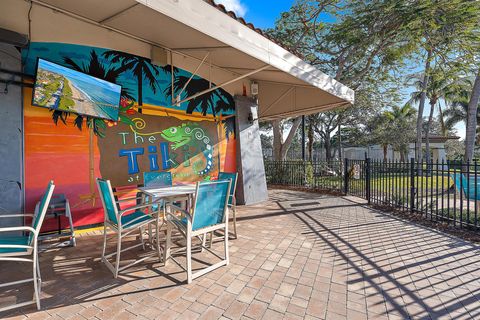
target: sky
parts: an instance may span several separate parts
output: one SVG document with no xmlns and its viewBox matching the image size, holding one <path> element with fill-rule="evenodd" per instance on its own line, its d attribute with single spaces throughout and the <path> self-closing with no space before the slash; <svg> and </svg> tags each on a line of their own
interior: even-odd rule
<svg viewBox="0 0 480 320">
<path fill-rule="evenodd" d="M 223 4 L 226 8 L 228 10 L 234 11 L 237 15 L 244 18 L 248 22 L 252 23 L 257 27 L 263 29 L 273 27 L 276 19 L 279 17 L 281 12 L 288 11 L 295 0 L 216 0 L 216 4 Z"/>
<path fill-rule="evenodd" d="M 254 24 L 255 26 L 263 29 L 273 27 L 277 18 L 280 16 L 281 12 L 288 11 L 291 6 L 294 2 L 294 0 L 215 0 L 216 3 L 223 4 L 226 8 L 228 10 L 234 11 L 238 16 L 243 17 L 246 21 Z M 462 122 L 455 126 L 456 134 L 462 138 L 460 139 L 465 139 L 465 126 Z M 414 88 L 405 88 L 404 92 L 405 94 L 405 102 L 410 98 L 409 96 L 413 89 Z M 428 117 L 430 108 L 427 100 L 423 116 Z M 438 116 L 438 107 L 435 112 L 435 116 Z M 444 104 L 442 106 L 444 109 Z"/>
</svg>

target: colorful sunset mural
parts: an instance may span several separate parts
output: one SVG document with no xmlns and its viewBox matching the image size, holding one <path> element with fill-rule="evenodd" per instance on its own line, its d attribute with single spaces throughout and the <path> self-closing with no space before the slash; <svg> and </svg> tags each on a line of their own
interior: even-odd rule
<svg viewBox="0 0 480 320">
<path fill-rule="evenodd" d="M 70 199 L 75 227 L 103 223 L 103 211 L 95 188 L 94 179 L 100 177 L 111 179 L 114 186 L 136 185 L 142 183 L 142 172 L 167 170 L 173 172 L 174 182 L 194 182 L 200 180 L 215 179 L 219 171 L 236 171 L 235 154 L 234 102 L 230 94 L 223 90 L 218 90 L 178 106 L 172 105 L 170 93 L 171 66 L 159 67 L 154 65 L 146 58 L 100 48 L 58 43 L 32 43 L 29 50 L 23 51 L 26 73 L 33 74 L 37 57 L 42 58 L 110 82 L 116 83 L 122 87 L 122 97 L 119 110 L 119 121 L 114 122 L 57 110 L 51 110 L 31 106 L 32 90 L 26 87 L 24 92 L 25 126 L 25 178 L 26 210 L 31 212 L 50 178 L 56 182 L 56 193 L 63 193 Z M 174 95 L 179 93 L 190 73 L 174 67 Z M 182 98 L 210 84 L 207 80 L 195 76 L 183 94 Z"/>
</svg>

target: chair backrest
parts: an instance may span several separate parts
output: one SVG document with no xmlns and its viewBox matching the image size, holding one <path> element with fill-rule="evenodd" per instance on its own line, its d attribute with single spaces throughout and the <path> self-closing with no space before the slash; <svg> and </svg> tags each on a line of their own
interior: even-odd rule
<svg viewBox="0 0 480 320">
<path fill-rule="evenodd" d="M 144 172 L 143 176 L 144 180 L 144 186 L 147 187 L 156 187 L 171 186 L 173 185 L 173 181 L 171 172 L 164 171 L 162 172 Z"/>
<path fill-rule="evenodd" d="M 223 172 L 219 172 L 218 179 L 219 180 L 231 180 L 231 184 L 229 194 L 230 195 L 228 204 L 232 204 L 233 198 L 235 195 L 238 173 L 231 173 Z"/>
<path fill-rule="evenodd" d="M 40 201 L 40 203 L 38 207 L 38 211 L 35 214 L 32 220 L 32 228 L 36 230 L 37 232 L 37 236 L 40 231 L 44 219 L 55 187 L 53 180 L 51 180 L 48 185 L 46 190 Z M 29 243 L 31 244 L 35 236 L 31 233 L 29 237 Z"/>
<path fill-rule="evenodd" d="M 192 230 L 196 230 L 211 226 L 225 222 L 225 216 L 228 201 L 231 182 L 223 180 L 221 181 L 217 181 L 197 183 L 192 221 Z"/>
<path fill-rule="evenodd" d="M 457 173 L 459 174 L 449 174 L 454 182 L 456 187 L 459 192 L 463 192 L 464 196 L 468 199 L 473 200 L 480 200 L 480 178 L 477 178 L 477 182 L 474 178 L 467 179 L 464 174 Z"/>
<path fill-rule="evenodd" d="M 105 217 L 105 221 L 109 221 L 114 224 L 118 224 L 117 216 L 118 212 L 113 192 L 111 185 L 109 180 L 102 179 L 97 177 L 97 185 L 103 205 Z"/>
</svg>

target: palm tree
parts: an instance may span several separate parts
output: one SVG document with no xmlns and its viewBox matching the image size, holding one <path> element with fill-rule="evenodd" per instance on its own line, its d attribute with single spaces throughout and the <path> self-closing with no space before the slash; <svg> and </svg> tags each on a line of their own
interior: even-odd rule
<svg viewBox="0 0 480 320">
<path fill-rule="evenodd" d="M 138 56 L 123 52 L 112 50 L 103 53 L 103 57 L 110 59 L 110 63 L 120 63 L 121 67 L 119 68 L 120 72 L 131 71 L 137 79 L 137 102 L 139 106 L 143 106 L 143 80 L 145 79 L 154 93 L 156 93 L 158 86 L 157 77 L 160 75 L 159 70 L 161 69 L 166 72 L 170 72 L 170 66 L 166 66 L 161 68 L 156 66 L 151 63 L 150 59 Z"/>
<path fill-rule="evenodd" d="M 456 87 L 452 90 L 448 98 L 449 100 L 448 106 L 444 113 L 445 119 L 445 123 L 446 127 L 451 129 L 458 123 L 463 122 L 467 128 L 468 120 L 468 114 L 469 104 L 471 100 L 471 91 L 474 86 L 474 82 L 473 79 L 464 79 L 463 84 Z M 475 134 L 474 143 L 480 143 L 480 105 L 477 101 L 477 104 L 474 110 L 476 110 L 476 124 L 474 128 Z"/>
<path fill-rule="evenodd" d="M 467 124 L 466 128 L 465 149 L 465 160 L 470 162 L 473 158 L 475 142 L 475 136 L 477 125 L 478 106 L 480 99 L 480 68 L 476 75 L 476 77 L 473 85 L 467 110 Z"/>
<path fill-rule="evenodd" d="M 416 115 L 416 111 L 410 104 L 406 104 L 401 107 L 397 106 L 393 106 L 392 110 L 388 110 L 383 112 L 383 116 L 387 122 L 388 130 L 395 131 L 402 131 L 402 129 L 408 128 L 408 125 Z M 393 139 L 388 143 L 393 145 L 396 150 L 400 152 L 401 162 L 405 160 L 408 149 L 408 143 L 409 139 L 402 139 Z M 408 137 L 409 132 L 400 132 L 404 137 Z M 386 158 L 386 147 L 384 144 L 384 158 Z"/>
<path fill-rule="evenodd" d="M 414 75 L 408 78 L 414 80 L 413 84 L 418 90 L 411 93 L 411 98 L 408 103 L 414 103 L 421 102 L 424 94 L 425 94 L 429 101 L 430 111 L 427 124 L 425 128 L 426 161 L 430 163 L 430 147 L 429 142 L 430 134 L 430 130 L 433 120 L 435 108 L 441 99 L 446 100 L 457 81 L 450 75 L 444 73 L 443 71 L 433 69 L 428 77 Z M 442 131 L 445 133 L 444 121 L 441 117 L 440 122 L 442 125 Z M 426 89 L 424 90 L 425 86 L 423 81 L 427 81 Z M 442 117 L 443 113 L 440 109 L 440 116 Z"/>
</svg>

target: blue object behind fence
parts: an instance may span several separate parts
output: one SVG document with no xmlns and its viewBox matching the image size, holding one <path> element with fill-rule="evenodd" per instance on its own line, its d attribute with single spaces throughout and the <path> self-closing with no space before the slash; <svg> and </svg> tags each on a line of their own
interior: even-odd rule
<svg viewBox="0 0 480 320">
<path fill-rule="evenodd" d="M 454 182 L 457 190 L 463 193 L 467 199 L 472 200 L 480 200 L 480 191 L 479 193 L 480 185 L 480 179 L 471 178 L 467 179 L 464 174 L 450 174 L 450 176 Z"/>
</svg>

